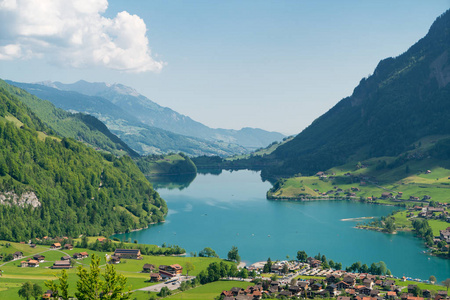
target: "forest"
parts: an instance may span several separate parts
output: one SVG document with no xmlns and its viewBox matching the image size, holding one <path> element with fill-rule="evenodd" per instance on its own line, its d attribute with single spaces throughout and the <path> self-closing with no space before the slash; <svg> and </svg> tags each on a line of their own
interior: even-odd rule
<svg viewBox="0 0 450 300">
<path fill-rule="evenodd" d="M 76 237 L 82 234 L 107 236 L 115 232 L 124 232 L 137 228 L 147 227 L 150 223 L 163 221 L 168 209 L 166 205 L 129 156 L 117 157 L 111 154 L 98 152 L 70 138 L 59 138 L 54 131 L 48 127 L 25 105 L 3 88 L 0 88 L 0 189 L 2 193 L 13 192 L 19 196 L 27 192 L 34 192 L 39 200 L 40 205 L 34 208 L 28 205 L 22 207 L 8 203 L 0 206 L 0 240 L 23 241 L 34 237 L 53 236 L 65 236 Z"/>
</svg>

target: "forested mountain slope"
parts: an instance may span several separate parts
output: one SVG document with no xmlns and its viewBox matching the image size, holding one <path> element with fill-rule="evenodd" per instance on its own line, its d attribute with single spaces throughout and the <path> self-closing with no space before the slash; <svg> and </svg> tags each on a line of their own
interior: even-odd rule
<svg viewBox="0 0 450 300">
<path fill-rule="evenodd" d="M 0 239 L 18 241 L 23 241 L 33 237 L 52 236 L 69 236 L 76 237 L 81 234 L 96 235 L 109 235 L 113 233 L 146 226 L 152 222 L 162 221 L 167 210 L 167 206 L 128 155 L 118 158 L 110 154 L 101 154 L 93 149 L 71 139 L 54 136 L 54 131 L 46 126 L 29 108 L 6 90 L 0 87 Z"/>
<path fill-rule="evenodd" d="M 76 111 L 94 116 L 104 123 L 109 129 L 134 150 L 143 155 L 148 154 L 160 154 L 172 152 L 183 152 L 189 155 L 217 155 L 224 156 L 246 152 L 245 148 L 236 144 L 216 141 L 210 141 L 203 139 L 179 134 L 142 123 L 139 119 L 124 109 L 104 98 L 97 96 L 91 96 L 72 91 L 66 91 L 39 84 L 31 84 L 6 81 L 10 84 L 19 87 L 40 98 L 51 102 L 57 107 L 69 111 Z"/>
<path fill-rule="evenodd" d="M 19 100 L 25 104 L 44 122 L 61 136 L 72 138 L 87 144 L 99 150 L 107 151 L 116 155 L 122 155 L 126 153 L 132 157 L 136 157 L 140 155 L 132 149 L 115 135 L 111 133 L 105 125 L 93 116 L 78 113 L 74 114 L 55 107 L 51 102 L 40 99 L 24 90 L 8 84 L 4 81 L 0 79 L 0 86 L 13 95 Z"/>
<path fill-rule="evenodd" d="M 278 163 L 264 171 L 264 175 L 281 175 L 288 176 L 298 173 L 309 174 L 348 162 L 383 156 L 395 156 L 413 147 L 413 143 L 426 136 L 450 134 L 450 11 L 447 11 L 434 22 L 427 35 L 400 56 L 383 60 L 378 65 L 372 75 L 361 80 L 351 96 L 343 99 L 326 113 L 317 119 L 292 141 L 281 146 L 269 157 Z"/>
</svg>

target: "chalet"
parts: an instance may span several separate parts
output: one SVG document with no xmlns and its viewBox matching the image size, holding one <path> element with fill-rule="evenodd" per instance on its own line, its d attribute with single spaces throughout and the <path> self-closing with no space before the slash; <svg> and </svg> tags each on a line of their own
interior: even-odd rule
<svg viewBox="0 0 450 300">
<path fill-rule="evenodd" d="M 305 281 L 299 281 L 297 284 L 302 290 L 303 291 L 307 290 L 309 285 L 309 282 Z"/>
<path fill-rule="evenodd" d="M 160 279 L 162 279 L 160 274 L 158 273 L 150 273 L 150 281 L 153 282 L 157 282 L 162 280 Z"/>
<path fill-rule="evenodd" d="M 331 274 L 329 275 L 327 275 L 326 278 L 327 283 L 329 284 L 337 282 L 339 279 L 339 277 L 335 275 Z"/>
<path fill-rule="evenodd" d="M 173 273 L 176 274 L 182 274 L 183 267 L 182 269 L 181 265 L 177 264 L 174 264 L 169 266 L 168 271 Z"/>
<path fill-rule="evenodd" d="M 290 291 L 286 291 L 284 290 L 279 293 L 279 297 L 284 298 L 282 297 L 287 298 L 288 298 L 292 297 L 292 293 Z"/>
<path fill-rule="evenodd" d="M 73 250 L 73 245 L 69 244 L 65 244 L 64 247 L 65 250 Z"/>
<path fill-rule="evenodd" d="M 53 243 L 50 247 L 52 249 L 60 249 L 61 247 L 61 245 L 58 241 L 57 243 Z"/>
<path fill-rule="evenodd" d="M 233 294 L 231 291 L 227 291 L 225 290 L 219 295 L 225 297 L 229 297 L 233 299 L 234 299 Z"/>
<path fill-rule="evenodd" d="M 28 267 L 39 267 L 39 261 L 35 260 L 29 260 L 28 263 Z"/>
<path fill-rule="evenodd" d="M 371 289 L 370 295 L 371 297 L 375 297 L 379 296 L 380 292 L 378 291 L 380 290 L 374 289 L 372 291 Z"/>
<path fill-rule="evenodd" d="M 395 299 L 397 297 L 397 293 L 394 291 L 388 291 L 386 294 L 386 298 L 389 299 Z"/>
<path fill-rule="evenodd" d="M 251 295 L 255 300 L 262 299 L 262 296 L 263 292 L 261 291 L 256 290 L 254 291 L 253 291 Z"/>
<path fill-rule="evenodd" d="M 336 284 L 338 290 L 344 290 L 350 287 L 350 284 L 347 283 L 343 281 L 341 281 Z"/>
<path fill-rule="evenodd" d="M 21 267 L 28 267 L 28 262 L 26 261 L 21 261 Z"/>
<path fill-rule="evenodd" d="M 155 269 L 155 266 L 151 264 L 144 264 L 143 267 L 143 272 L 149 273 L 150 272 Z"/>
<path fill-rule="evenodd" d="M 89 256 L 87 252 L 80 252 L 81 257 L 83 258 L 87 258 Z"/>
<path fill-rule="evenodd" d="M 107 239 L 103 237 L 99 237 L 98 239 L 97 237 L 97 241 L 101 243 L 105 242 Z"/>
<path fill-rule="evenodd" d="M 121 262 L 121 257 L 116 255 L 112 255 L 109 261 L 110 264 L 117 264 Z"/>
<path fill-rule="evenodd" d="M 54 293 L 50 290 L 47 290 L 46 293 L 43 294 L 42 299 L 51 299 L 53 294 Z"/>
<path fill-rule="evenodd" d="M 70 260 L 71 257 L 68 255 L 61 257 L 61 260 Z"/>
<path fill-rule="evenodd" d="M 437 295 L 438 295 L 444 298 L 444 299 L 448 297 L 448 292 L 444 290 L 439 290 L 441 291 L 437 291 Z"/>
<path fill-rule="evenodd" d="M 395 281 L 393 280 L 385 280 L 384 282 L 383 280 L 382 287 L 388 287 L 393 288 L 391 287 L 395 286 Z"/>
<path fill-rule="evenodd" d="M 114 253 L 114 255 L 124 259 L 142 259 L 141 253 L 139 249 L 116 249 Z"/>
<path fill-rule="evenodd" d="M 440 230 L 440 236 L 441 240 L 446 241 L 448 243 L 450 243 L 450 227 L 446 227 L 448 228 L 445 230 Z"/>
<path fill-rule="evenodd" d="M 322 289 L 322 284 L 321 284 L 317 282 L 315 283 L 311 286 L 312 291 L 313 290 L 314 291 L 318 291 Z"/>
<path fill-rule="evenodd" d="M 19 259 L 23 257 L 23 253 L 19 251 L 13 253 L 13 258 L 14 260 Z"/>
<path fill-rule="evenodd" d="M 388 199 L 393 197 L 393 194 L 388 192 L 383 192 L 381 196 L 382 199 Z"/>
<path fill-rule="evenodd" d="M 430 290 L 422 290 L 423 296 L 425 298 L 431 298 L 432 295 Z"/>
<path fill-rule="evenodd" d="M 371 289 L 373 286 L 373 281 L 371 279 L 367 278 L 366 277 L 363 281 L 363 285 Z"/>
<path fill-rule="evenodd" d="M 31 244 L 29 245 L 31 248 L 35 248 L 36 246 L 36 244 Z"/>
<path fill-rule="evenodd" d="M 171 273 L 167 271 L 163 270 L 161 270 L 160 268 L 159 273 L 162 279 L 169 279 L 177 276 L 176 275 L 176 274 Z"/>
<path fill-rule="evenodd" d="M 237 287 L 232 287 L 230 291 L 234 297 L 235 296 L 242 295 L 244 293 L 244 289 Z"/>
<path fill-rule="evenodd" d="M 45 256 L 37 254 L 38 255 L 34 255 L 33 258 L 33 259 L 38 261 L 39 262 L 44 262 Z"/>
<path fill-rule="evenodd" d="M 300 294 L 302 290 L 301 289 L 298 285 L 292 285 L 290 286 L 289 287 L 289 291 L 294 295 L 298 295 Z"/>
<path fill-rule="evenodd" d="M 361 286 L 359 286 L 355 289 L 357 290 L 359 294 L 370 295 L 371 289 L 363 285 Z"/>
<path fill-rule="evenodd" d="M 330 284 L 326 287 L 326 291 L 329 292 L 330 295 L 334 297 L 336 295 L 337 291 L 337 285 L 335 284 Z"/>
<path fill-rule="evenodd" d="M 414 290 L 415 289 L 419 286 L 413 284 L 409 284 L 407 287 L 408 293 L 411 293 L 412 294 Z"/>
<path fill-rule="evenodd" d="M 67 269 L 71 268 L 71 264 L 69 260 L 61 260 L 59 261 L 55 261 L 52 267 L 50 268 L 55 269 Z"/>
<path fill-rule="evenodd" d="M 351 276 L 347 275 L 346 277 L 345 275 L 343 281 L 351 286 L 355 285 L 356 281 L 355 277 L 353 276 Z"/>
</svg>

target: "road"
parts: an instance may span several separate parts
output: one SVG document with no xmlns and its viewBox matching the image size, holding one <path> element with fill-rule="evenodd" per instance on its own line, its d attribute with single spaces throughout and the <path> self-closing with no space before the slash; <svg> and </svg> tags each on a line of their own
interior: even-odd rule
<svg viewBox="0 0 450 300">
<path fill-rule="evenodd" d="M 144 291 L 159 292 L 163 286 L 167 287 L 171 290 L 174 290 L 180 287 L 180 282 L 185 281 L 191 280 L 195 278 L 195 276 L 191 276 L 185 277 L 187 276 L 182 276 L 182 277 L 178 279 L 176 284 L 168 283 L 163 282 L 158 284 L 146 287 L 137 290 Z"/>
</svg>

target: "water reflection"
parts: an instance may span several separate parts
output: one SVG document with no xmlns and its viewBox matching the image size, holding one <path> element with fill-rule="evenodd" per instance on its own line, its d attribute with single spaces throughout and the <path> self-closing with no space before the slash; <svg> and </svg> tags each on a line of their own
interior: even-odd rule
<svg viewBox="0 0 450 300">
<path fill-rule="evenodd" d="M 171 190 L 177 189 L 182 190 L 188 187 L 193 182 L 196 177 L 195 173 L 190 174 L 174 175 L 145 176 L 151 182 L 155 189 L 161 189 L 163 188 Z"/>
</svg>

